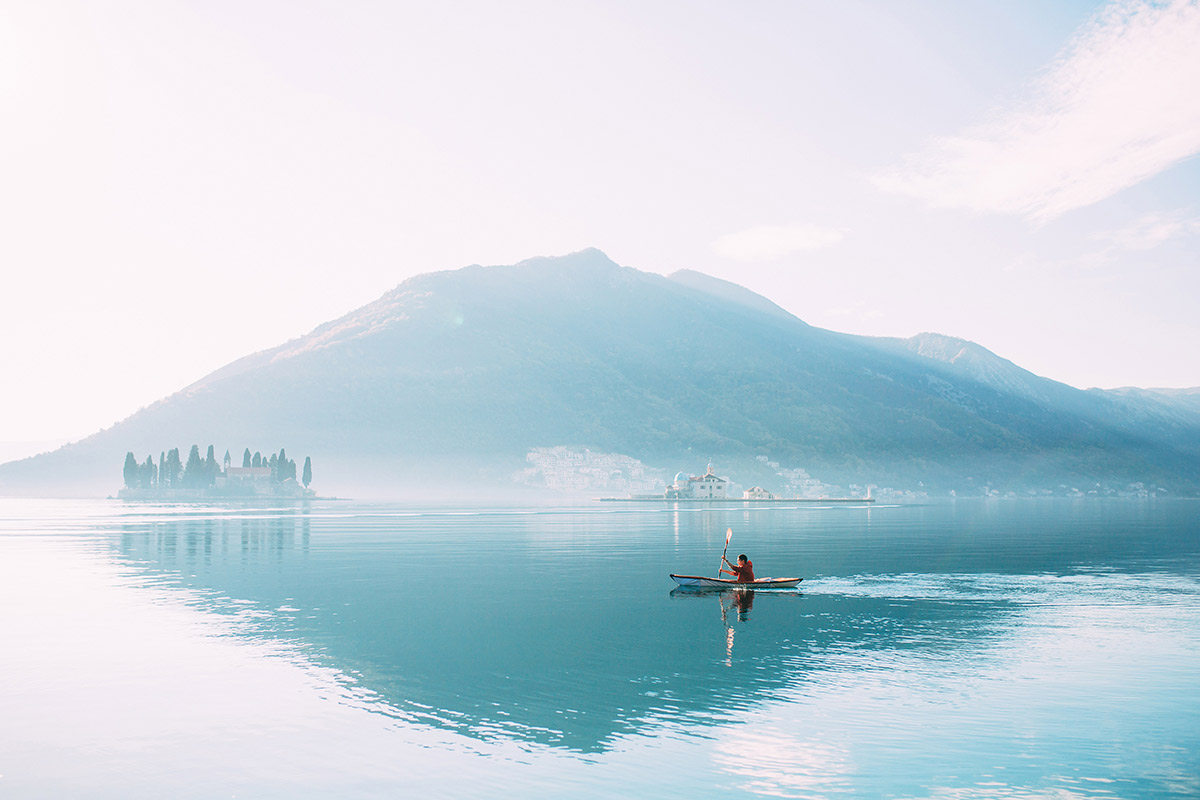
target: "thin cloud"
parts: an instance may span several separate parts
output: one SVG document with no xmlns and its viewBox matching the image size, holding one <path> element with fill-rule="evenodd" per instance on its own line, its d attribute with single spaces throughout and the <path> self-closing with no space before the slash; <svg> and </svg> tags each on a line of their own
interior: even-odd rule
<svg viewBox="0 0 1200 800">
<path fill-rule="evenodd" d="M 1068 211 L 1095 203 L 1158 173 L 1200 151 L 1200 60 L 1196 50 L 1200 37 L 1200 1 L 1184 0 L 1165 4 L 1117 0 L 1081 28 L 1039 82 L 1032 87 L 1027 101 L 960 135 L 934 138 L 923 152 L 909 156 L 903 165 L 873 178 L 879 189 L 923 199 L 932 205 L 1022 215 L 1043 223 Z"/>
<path fill-rule="evenodd" d="M 738 232 L 725 235 L 715 241 L 712 247 L 720 254 L 739 261 L 764 261 L 775 260 L 799 252 L 823 249 L 838 244 L 844 237 L 846 231 L 819 227 L 811 224 L 796 224 L 783 226 L 760 225 Z"/>
<path fill-rule="evenodd" d="M 1188 217 L 1184 212 L 1165 213 L 1157 212 L 1142 216 L 1124 227 L 1100 237 L 1125 250 L 1151 250 L 1172 239 L 1200 234 L 1200 217 Z"/>
</svg>

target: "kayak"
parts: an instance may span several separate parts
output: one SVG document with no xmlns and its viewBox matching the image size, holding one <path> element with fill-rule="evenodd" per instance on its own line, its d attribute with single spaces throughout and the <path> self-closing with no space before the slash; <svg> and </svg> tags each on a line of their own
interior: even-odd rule
<svg viewBox="0 0 1200 800">
<path fill-rule="evenodd" d="M 670 574 L 671 578 L 680 586 L 690 588 L 710 588 L 747 590 L 795 588 L 804 578 L 760 578 L 752 582 L 740 582 L 736 580 L 684 575 Z"/>
</svg>

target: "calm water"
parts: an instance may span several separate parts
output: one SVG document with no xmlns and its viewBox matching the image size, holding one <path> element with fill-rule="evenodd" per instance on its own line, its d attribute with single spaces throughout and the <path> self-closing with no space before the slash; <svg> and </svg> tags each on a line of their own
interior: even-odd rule
<svg viewBox="0 0 1200 800">
<path fill-rule="evenodd" d="M 0 501 L 0 797 L 161 797 L 644 796 L 648 797 L 1149 798 L 1200 797 L 1200 502 L 981 502 L 933 506 L 719 509 L 608 506 L 544 509 L 431 509 L 327 503 L 287 509 Z M 673 592 L 668 572 L 714 574 L 727 526 L 735 531 L 730 553 L 748 552 L 759 575 L 803 575 L 802 592 L 757 592 L 751 597 Z"/>
</svg>

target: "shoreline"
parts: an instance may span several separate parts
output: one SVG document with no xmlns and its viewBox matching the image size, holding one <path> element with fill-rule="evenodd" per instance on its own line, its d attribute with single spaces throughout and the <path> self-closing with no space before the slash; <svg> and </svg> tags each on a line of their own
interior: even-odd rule
<svg viewBox="0 0 1200 800">
<path fill-rule="evenodd" d="M 760 504 L 783 503 L 838 503 L 843 504 L 852 503 L 863 504 L 876 502 L 874 498 L 718 498 L 673 498 L 651 497 L 629 497 L 625 498 L 607 497 L 593 498 L 598 502 L 659 503 L 718 504 Z"/>
</svg>

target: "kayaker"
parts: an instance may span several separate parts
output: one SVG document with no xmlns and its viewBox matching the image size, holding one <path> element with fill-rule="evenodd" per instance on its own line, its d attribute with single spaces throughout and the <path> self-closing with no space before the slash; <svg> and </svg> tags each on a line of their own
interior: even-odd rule
<svg viewBox="0 0 1200 800">
<path fill-rule="evenodd" d="M 745 554 L 740 554 L 736 565 L 732 564 L 722 556 L 722 561 L 731 568 L 729 570 L 721 569 L 718 574 L 725 573 L 735 577 L 736 581 L 740 583 L 746 583 L 755 581 L 752 563 Z"/>
</svg>

